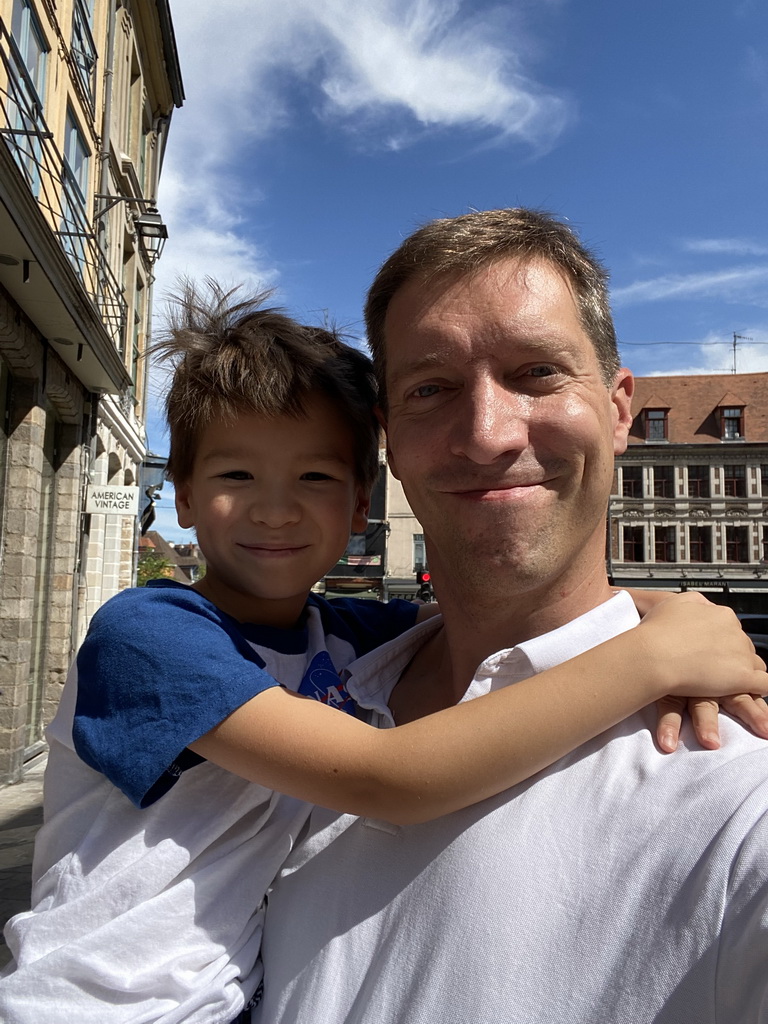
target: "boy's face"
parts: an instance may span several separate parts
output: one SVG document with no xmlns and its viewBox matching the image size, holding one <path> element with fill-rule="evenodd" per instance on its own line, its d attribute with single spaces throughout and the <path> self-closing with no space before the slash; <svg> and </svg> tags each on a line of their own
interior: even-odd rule
<svg viewBox="0 0 768 1024">
<path fill-rule="evenodd" d="M 242 413 L 233 421 L 212 423 L 203 433 L 198 446 L 191 478 L 176 488 L 176 509 L 181 527 L 194 527 L 207 564 L 206 576 L 194 587 L 237 620 L 287 627 L 296 623 L 311 587 L 338 561 L 345 549 L 351 532 L 363 532 L 369 503 L 367 491 L 356 482 L 353 445 L 350 430 L 328 400 L 318 394 L 306 401 L 307 416 L 269 418 L 253 413 Z"/>
</svg>

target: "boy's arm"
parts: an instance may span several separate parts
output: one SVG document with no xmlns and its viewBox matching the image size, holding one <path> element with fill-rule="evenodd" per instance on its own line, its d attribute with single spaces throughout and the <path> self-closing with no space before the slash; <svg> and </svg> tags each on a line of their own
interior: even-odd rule
<svg viewBox="0 0 768 1024">
<path fill-rule="evenodd" d="M 276 790 L 334 809 L 409 824 L 431 819 L 488 797 L 533 775 L 573 749 L 663 695 L 695 692 L 706 695 L 764 692 L 767 676 L 731 610 L 709 604 L 694 593 L 677 596 L 651 610 L 639 626 L 545 673 L 394 729 L 378 730 L 326 706 L 275 687 L 250 700 L 190 746 L 193 751 L 232 772 Z"/>
</svg>

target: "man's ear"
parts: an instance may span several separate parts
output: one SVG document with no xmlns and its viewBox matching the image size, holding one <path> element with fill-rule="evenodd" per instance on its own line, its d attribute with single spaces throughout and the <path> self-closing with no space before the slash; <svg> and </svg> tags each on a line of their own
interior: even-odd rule
<svg viewBox="0 0 768 1024">
<path fill-rule="evenodd" d="M 351 532 L 356 533 L 361 533 L 365 532 L 368 524 L 368 514 L 370 509 L 371 499 L 369 489 L 362 487 L 358 487 L 356 492 L 354 509 L 351 522 Z"/>
<path fill-rule="evenodd" d="M 175 485 L 175 504 L 179 526 L 185 529 L 194 527 L 194 516 L 191 504 L 191 489 L 189 483 Z"/>
<path fill-rule="evenodd" d="M 622 368 L 618 372 L 615 378 L 611 394 L 614 422 L 613 438 L 614 442 L 614 454 L 618 455 L 626 451 L 628 440 L 628 434 L 632 424 L 631 402 L 634 391 L 634 377 L 628 369 Z"/>
</svg>

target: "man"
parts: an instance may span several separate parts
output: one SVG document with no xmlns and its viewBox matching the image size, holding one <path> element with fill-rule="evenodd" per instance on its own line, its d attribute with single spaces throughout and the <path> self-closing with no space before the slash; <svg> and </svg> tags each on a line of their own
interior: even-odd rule
<svg viewBox="0 0 768 1024">
<path fill-rule="evenodd" d="M 651 713 L 636 715 L 529 781 L 485 803 L 428 824 L 404 828 L 317 811 L 270 898 L 265 937 L 265 1024 L 480 1024 L 493 1021 L 521 1024 L 766 1024 L 768 1011 L 768 746 L 724 720 L 722 750 L 704 753 L 686 733 L 689 750 L 667 757 L 654 748 Z M 505 209 L 431 223 L 407 240 L 382 268 L 368 296 L 367 328 L 381 378 L 391 468 L 402 484 L 427 537 L 429 561 L 445 624 L 427 623 L 359 663 L 347 686 L 380 725 L 403 722 L 531 675 L 638 623 L 627 595 L 612 595 L 605 573 L 605 513 L 616 453 L 624 450 L 631 419 L 632 376 L 619 366 L 603 271 L 568 228 L 543 214 Z"/>
</svg>

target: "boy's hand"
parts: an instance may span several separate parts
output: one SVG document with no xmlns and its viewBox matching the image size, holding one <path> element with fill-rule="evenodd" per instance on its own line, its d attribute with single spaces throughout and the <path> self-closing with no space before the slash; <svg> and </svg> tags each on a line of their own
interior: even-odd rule
<svg viewBox="0 0 768 1024">
<path fill-rule="evenodd" d="M 684 697 L 668 696 L 657 702 L 657 741 L 662 752 L 673 752 L 677 748 L 683 717 L 686 711 L 690 714 L 697 740 L 705 749 L 716 749 L 720 748 L 719 723 L 720 710 L 727 712 L 740 721 L 758 736 L 768 739 L 768 704 L 761 696 L 752 694 L 737 694 L 716 700 L 700 697 Z"/>
<path fill-rule="evenodd" d="M 677 748 L 683 717 L 686 710 L 690 715 L 696 736 L 700 744 L 707 749 L 717 749 L 720 745 L 718 717 L 721 709 L 740 721 L 757 735 L 768 739 L 768 706 L 760 694 L 744 692 L 718 698 L 670 695 L 657 702 L 657 741 L 662 751 L 671 752 Z M 691 667 L 709 652 L 716 658 L 713 664 L 704 668 L 708 676 L 717 684 L 716 677 L 721 665 L 725 670 L 721 685 L 723 690 L 730 689 L 745 667 L 748 672 L 761 668 L 752 643 L 743 631 L 738 620 L 727 608 L 717 612 L 717 621 L 713 620 L 715 650 L 712 652 L 710 640 L 702 636 L 702 645 L 692 654 Z M 641 615 L 645 617 L 676 596 L 669 593 L 631 590 L 630 593 Z M 696 606 L 690 607 L 692 598 L 700 608 L 703 604 L 716 608 L 700 594 L 687 594 L 689 608 L 682 609 L 676 604 L 674 611 L 696 612 Z M 764 680 L 757 676 L 761 690 L 768 691 L 768 675 Z M 679 650 L 684 650 L 683 637 L 681 633 Z M 669 606 L 667 612 L 674 610 Z"/>
</svg>

